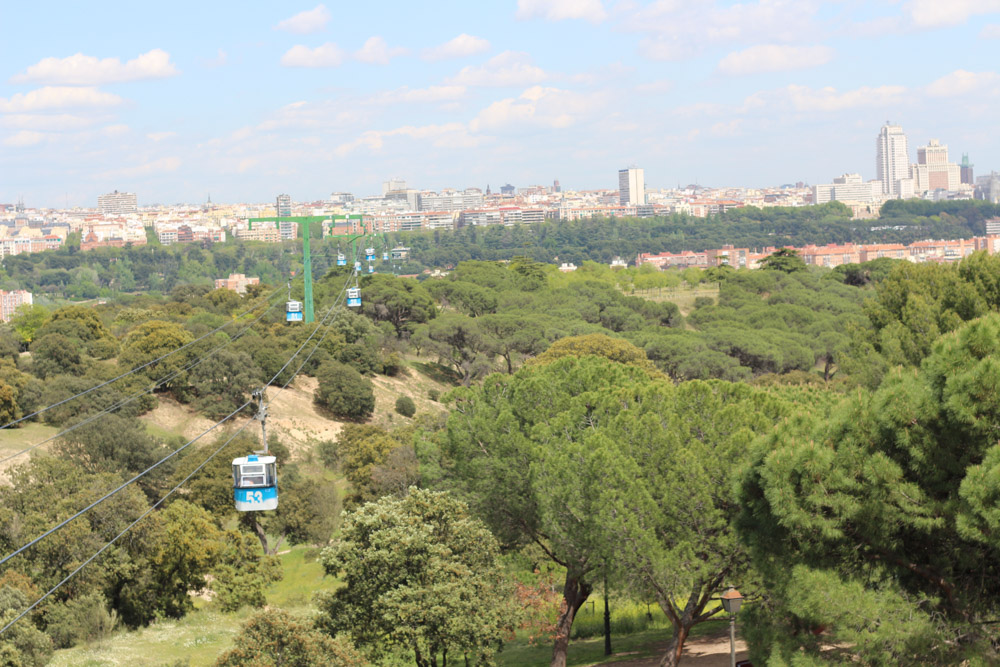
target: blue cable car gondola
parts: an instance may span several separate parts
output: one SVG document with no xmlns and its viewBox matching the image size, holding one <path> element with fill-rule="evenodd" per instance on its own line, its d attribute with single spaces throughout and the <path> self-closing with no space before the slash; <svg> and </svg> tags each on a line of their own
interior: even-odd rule
<svg viewBox="0 0 1000 667">
<path fill-rule="evenodd" d="M 347 288 L 347 307 L 360 307 L 362 304 L 361 295 L 361 291 L 358 287 Z"/>
<path fill-rule="evenodd" d="M 384 261 L 388 261 L 390 258 L 389 253 L 385 251 L 383 251 L 382 256 L 382 260 Z"/>
<path fill-rule="evenodd" d="M 367 266 L 368 273 L 370 274 L 374 273 L 374 265 L 370 263 Z"/>
<path fill-rule="evenodd" d="M 347 262 L 346 257 L 343 253 L 339 253 L 337 256 L 336 264 L 339 266 L 346 266 Z"/>
<path fill-rule="evenodd" d="M 360 261 L 355 261 L 354 265 L 355 271 L 360 271 L 362 267 L 362 265 Z"/>
<path fill-rule="evenodd" d="M 233 460 L 234 497 L 236 509 L 240 511 L 252 511 L 273 510 L 278 507 L 278 498 L 276 464 L 276 458 L 272 456 L 249 455 L 245 457 L 240 457 Z"/>
<path fill-rule="evenodd" d="M 375 249 L 370 247 L 365 250 L 365 257 L 366 261 L 374 261 L 375 257 Z"/>
<path fill-rule="evenodd" d="M 302 302 L 290 300 L 286 304 L 286 322 L 303 322 L 303 306 Z"/>
</svg>

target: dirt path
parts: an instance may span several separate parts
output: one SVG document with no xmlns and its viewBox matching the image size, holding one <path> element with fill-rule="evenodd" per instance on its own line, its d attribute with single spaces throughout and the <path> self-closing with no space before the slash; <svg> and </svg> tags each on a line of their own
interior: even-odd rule
<svg viewBox="0 0 1000 667">
<path fill-rule="evenodd" d="M 730 667 L 730 648 L 728 630 L 705 637 L 701 637 L 686 641 L 680 667 Z M 651 647 L 658 655 L 652 658 L 630 659 L 623 655 L 624 660 L 605 663 L 619 667 L 655 667 L 659 662 L 660 658 L 667 647 L 668 642 L 659 642 Z M 736 643 L 736 661 L 748 659 L 747 644 L 741 639 L 737 638 Z"/>
</svg>

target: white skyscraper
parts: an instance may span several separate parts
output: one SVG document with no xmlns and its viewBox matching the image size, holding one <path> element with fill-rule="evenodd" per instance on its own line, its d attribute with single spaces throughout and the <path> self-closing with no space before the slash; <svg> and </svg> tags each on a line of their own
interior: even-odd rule
<svg viewBox="0 0 1000 667">
<path fill-rule="evenodd" d="M 882 181 L 882 193 L 889 197 L 897 197 L 904 196 L 913 189 L 910 183 L 900 183 L 909 180 L 909 164 L 907 139 L 901 127 L 887 122 L 881 129 L 877 141 L 876 171 L 878 180 Z"/>
<path fill-rule="evenodd" d="M 284 194 L 279 194 L 276 198 L 276 215 L 279 217 L 287 217 L 291 216 L 292 210 L 292 203 L 290 195 Z"/>
<path fill-rule="evenodd" d="M 619 183 L 620 205 L 646 205 L 644 181 L 644 172 L 643 168 L 631 167 L 630 168 L 619 170 Z"/>
</svg>

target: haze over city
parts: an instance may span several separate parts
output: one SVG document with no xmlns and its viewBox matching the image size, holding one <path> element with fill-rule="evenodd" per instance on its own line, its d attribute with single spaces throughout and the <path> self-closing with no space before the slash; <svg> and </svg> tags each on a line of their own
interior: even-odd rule
<svg viewBox="0 0 1000 667">
<path fill-rule="evenodd" d="M 387 177 L 400 176 L 419 189 L 560 182 L 575 189 L 616 188 L 615 171 L 630 164 L 643 165 L 650 189 L 690 183 L 756 187 L 798 182 L 828 183 L 839 174 L 856 171 L 865 180 L 876 178 L 873 154 L 878 128 L 888 120 L 904 126 L 912 149 L 934 137 L 950 147 L 953 159 L 966 152 L 982 173 L 1000 164 L 995 108 L 1000 92 L 995 55 L 1000 44 L 1000 2 L 840 2 L 796 1 L 654 3 L 558 0 L 523 0 L 503 3 L 303 3 L 174 3 L 169 10 L 128 2 L 94 8 L 69 2 L 42 13 L 29 4 L 4 7 L 5 38 L 0 49 L 0 202 L 24 198 L 31 206 L 93 206 L 97 195 L 116 190 L 140 193 L 140 202 L 267 201 L 284 191 L 301 201 L 326 198 L 332 190 L 376 194 Z"/>
</svg>

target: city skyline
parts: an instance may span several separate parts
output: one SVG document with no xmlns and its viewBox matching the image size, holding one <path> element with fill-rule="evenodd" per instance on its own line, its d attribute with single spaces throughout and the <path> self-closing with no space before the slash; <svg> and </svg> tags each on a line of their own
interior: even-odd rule
<svg viewBox="0 0 1000 667">
<path fill-rule="evenodd" d="M 205 201 L 273 201 L 274 193 L 289 193 L 294 201 L 319 200 L 336 191 L 378 194 L 383 181 L 397 175 L 420 189 L 552 182 L 555 178 L 574 189 L 617 188 L 613 173 L 631 163 L 643 166 L 649 189 L 694 183 L 756 187 L 801 181 L 823 184 L 839 173 L 859 172 L 865 180 L 875 179 L 871 139 L 888 117 L 905 128 L 912 149 L 937 137 L 955 156 L 968 154 L 981 174 L 1000 167 L 1000 140 L 993 127 L 1000 82 L 993 56 L 1000 43 L 1000 4 L 990 1 L 875 3 L 763 0 L 756 2 L 639 3 L 592 0 L 523 0 L 477 6 L 449 2 L 430 9 L 399 3 L 375 7 L 309 3 L 282 6 L 180 3 L 168 14 L 125 3 L 103 5 L 100 12 L 66 3 L 44 14 L 29 6 L 4 7 L 5 24 L 14 26 L 0 50 L 0 202 L 12 203 L 22 196 L 32 207 L 94 206 L 98 196 L 115 190 L 138 193 L 139 204 Z"/>
</svg>

